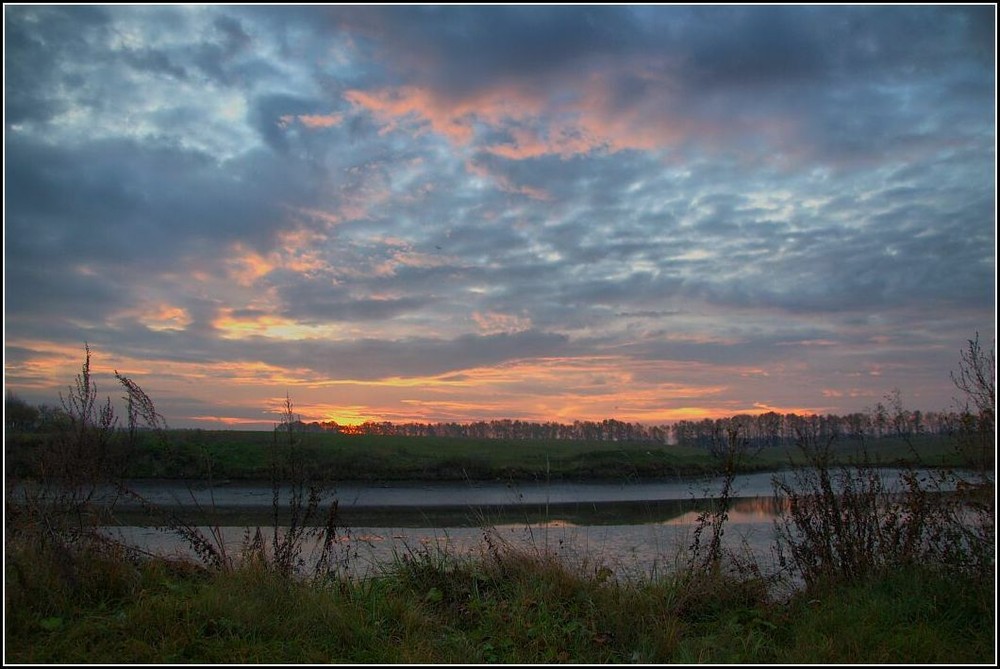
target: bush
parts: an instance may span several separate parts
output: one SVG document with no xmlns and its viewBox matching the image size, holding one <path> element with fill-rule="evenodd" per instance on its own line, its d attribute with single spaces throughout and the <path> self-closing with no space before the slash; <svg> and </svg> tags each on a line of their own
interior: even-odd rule
<svg viewBox="0 0 1000 669">
<path fill-rule="evenodd" d="M 792 483 L 775 478 L 775 489 L 786 511 L 777 523 L 778 545 L 782 565 L 801 576 L 809 586 L 826 581 L 857 582 L 876 574 L 918 565 L 976 577 L 984 584 L 995 582 L 995 475 L 993 471 L 995 439 L 995 356 L 984 354 L 976 337 L 963 353 L 959 374 L 953 376 L 956 387 L 966 395 L 962 430 L 958 434 L 958 447 L 973 456 L 968 462 L 974 469 L 965 471 L 908 469 L 902 476 L 898 487 L 885 480 L 863 452 L 862 460 L 854 466 L 831 467 L 832 446 L 838 435 L 823 435 L 806 424 L 799 426 L 796 441 L 809 466 L 795 470 Z M 895 401 L 897 414 L 903 413 L 897 392 Z"/>
</svg>

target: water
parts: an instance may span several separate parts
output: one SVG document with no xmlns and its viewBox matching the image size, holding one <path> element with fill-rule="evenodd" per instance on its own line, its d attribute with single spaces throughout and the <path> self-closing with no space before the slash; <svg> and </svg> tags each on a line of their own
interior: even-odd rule
<svg viewBox="0 0 1000 669">
<path fill-rule="evenodd" d="M 326 491 L 328 497 L 336 497 L 342 511 L 369 508 L 425 509 L 509 507 L 514 506 L 575 505 L 648 502 L 653 503 L 710 499 L 718 495 L 722 487 L 721 476 L 638 482 L 482 482 L 397 482 L 378 484 L 351 483 L 337 485 Z M 176 481 L 131 481 L 129 487 L 151 503 L 164 506 L 238 508 L 245 510 L 271 508 L 272 490 L 269 483 L 221 482 L 208 486 L 201 482 L 186 486 Z M 733 483 L 732 497 L 770 497 L 773 493 L 773 480 L 777 478 L 795 483 L 793 472 L 763 472 L 736 476 Z M 898 487 L 899 477 L 904 470 L 889 468 L 876 469 L 889 488 Z M 112 490 L 102 492 L 107 499 L 115 495 Z M 290 492 L 287 488 L 281 492 L 284 500 Z"/>
<path fill-rule="evenodd" d="M 359 484 L 339 485 L 326 498 L 339 500 L 338 533 L 334 561 L 344 574 L 362 577 L 377 573 L 405 555 L 462 557 L 480 555 L 487 547 L 486 534 L 494 545 L 505 543 L 524 551 L 552 555 L 572 566 L 587 570 L 610 569 L 616 578 L 651 578 L 668 571 L 687 560 L 700 513 L 713 505 L 712 497 L 721 489 L 721 479 L 707 478 L 635 483 L 578 483 L 548 482 L 503 484 L 494 482 Z M 230 484 L 195 489 L 169 482 L 135 482 L 132 487 L 150 502 L 180 510 L 180 517 L 204 517 L 203 535 L 210 536 L 208 522 L 221 524 L 219 542 L 230 555 L 238 556 L 249 528 L 262 527 L 266 542 L 271 539 L 273 492 L 268 484 Z M 779 516 L 779 504 L 773 495 L 772 472 L 737 476 L 734 482 L 732 505 L 723 537 L 724 547 L 752 556 L 765 571 L 776 569 L 774 520 Z M 195 557 L 186 542 L 177 535 L 136 524 L 104 529 L 125 542 L 150 552 Z M 319 556 L 318 540 L 306 542 L 303 553 L 307 570 Z M 878 472 L 891 487 L 902 470 L 885 469 Z M 288 489 L 281 492 L 281 507 L 287 505 Z"/>
<path fill-rule="evenodd" d="M 458 557 L 482 555 L 488 546 L 486 534 L 494 545 L 507 545 L 528 553 L 554 556 L 571 566 L 595 572 L 602 567 L 610 569 L 615 576 L 626 579 L 652 578 L 672 569 L 687 557 L 699 513 L 691 510 L 668 520 L 642 523 L 580 525 L 555 517 L 545 522 L 495 524 L 486 526 L 382 527 L 357 526 L 339 529 L 334 561 L 346 575 L 361 577 L 376 574 L 403 556 L 425 556 L 432 559 L 445 555 Z M 724 537 L 726 547 L 740 550 L 747 548 L 761 563 L 772 564 L 771 546 L 774 539 L 773 520 L 776 516 L 772 498 L 737 498 L 730 512 Z M 194 553 L 178 535 L 148 527 L 128 526 L 104 529 L 127 543 L 151 552 L 194 558 Z M 247 526 L 228 526 L 220 528 L 225 548 L 230 555 L 238 555 L 247 535 Z M 303 554 L 307 567 L 319 558 L 319 539 L 306 541 Z M 271 540 L 273 528 L 266 526 L 261 529 L 266 542 Z M 199 528 L 210 537 L 209 526 Z"/>
<path fill-rule="evenodd" d="M 346 484 L 334 486 L 331 491 L 343 509 L 354 507 L 405 507 L 494 506 L 517 504 L 545 504 L 682 500 L 712 498 L 721 487 L 721 478 L 706 477 L 650 482 L 591 482 L 583 483 L 549 482 L 398 482 L 379 484 Z M 234 507 L 272 506 L 272 491 L 269 484 L 225 483 L 209 487 L 203 484 L 189 490 L 177 483 L 160 481 L 133 483 L 131 487 L 155 504 L 212 504 Z M 737 476 L 734 487 L 737 496 L 766 496 L 772 493 L 771 472 Z"/>
</svg>

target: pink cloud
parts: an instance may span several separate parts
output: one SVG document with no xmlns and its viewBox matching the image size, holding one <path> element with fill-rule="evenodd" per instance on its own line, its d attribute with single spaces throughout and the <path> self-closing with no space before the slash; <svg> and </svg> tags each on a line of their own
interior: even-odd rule
<svg viewBox="0 0 1000 669">
<path fill-rule="evenodd" d="M 318 115 L 298 115 L 286 114 L 279 117 L 278 125 L 282 128 L 287 128 L 296 121 L 310 129 L 318 129 L 332 127 L 340 124 L 343 120 L 343 116 L 338 114 Z"/>
<path fill-rule="evenodd" d="M 344 96 L 354 105 L 368 110 L 385 125 L 381 132 L 384 133 L 396 130 L 400 122 L 408 117 L 430 125 L 435 132 L 444 136 L 456 144 L 463 145 L 469 143 L 474 135 L 473 130 L 461 109 L 452 108 L 441 99 L 436 98 L 429 90 L 424 88 L 404 86 L 397 88 L 386 88 L 370 92 L 357 90 L 348 91 Z"/>
<path fill-rule="evenodd" d="M 395 131 L 403 120 L 410 118 L 429 127 L 432 131 L 445 137 L 457 145 L 468 145 L 475 137 L 477 124 L 496 128 L 514 122 L 539 116 L 546 111 L 546 100 L 524 89 L 505 85 L 500 85 L 491 89 L 462 98 L 440 95 L 428 88 L 413 86 L 378 89 L 374 91 L 350 90 L 344 96 L 354 105 L 369 111 L 385 125 L 383 132 Z"/>
<path fill-rule="evenodd" d="M 686 145 L 693 138 L 701 146 L 731 148 L 734 137 L 753 136 L 773 145 L 791 146 L 786 140 L 799 132 L 786 119 L 765 116 L 740 118 L 735 125 L 732 115 L 692 105 L 690 92 L 680 85 L 669 67 L 654 68 L 648 65 L 622 62 L 574 79 L 570 78 L 554 86 L 530 86 L 503 82 L 461 95 L 440 92 L 431 87 L 410 85 L 369 90 L 349 90 L 344 96 L 355 107 L 369 111 L 383 124 L 382 133 L 397 131 L 407 122 L 417 124 L 416 133 L 432 131 L 458 146 L 467 146 L 498 132 L 506 134 L 507 140 L 490 139 L 479 148 L 506 159 L 521 160 L 553 155 L 565 158 L 597 151 L 616 152 L 626 150 L 657 151 Z M 626 78 L 644 82 L 642 93 L 630 99 L 622 99 L 619 83 Z"/>
<path fill-rule="evenodd" d="M 342 122 L 343 118 L 340 114 L 331 114 L 327 115 L 300 115 L 296 118 L 305 126 L 311 129 L 326 128 L 338 125 Z"/>
<path fill-rule="evenodd" d="M 369 91 L 351 90 L 344 95 L 355 106 L 369 111 L 384 124 L 383 132 L 393 132 L 408 118 L 445 137 L 457 145 L 469 145 L 476 137 L 477 126 L 507 132 L 511 141 L 488 144 L 485 150 L 496 155 L 515 160 L 551 155 L 569 157 L 597 150 L 652 149 L 681 141 L 691 132 L 710 130 L 705 123 L 688 120 L 662 120 L 670 101 L 661 94 L 625 107 L 615 102 L 612 92 L 614 73 L 594 75 L 571 89 L 572 93 L 557 95 L 550 91 L 503 83 L 459 98 L 440 94 L 428 87 L 406 86 Z"/>
</svg>

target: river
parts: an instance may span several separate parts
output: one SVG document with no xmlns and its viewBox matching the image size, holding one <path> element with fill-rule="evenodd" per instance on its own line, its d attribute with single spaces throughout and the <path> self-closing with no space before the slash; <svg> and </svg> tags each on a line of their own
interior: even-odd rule
<svg viewBox="0 0 1000 669">
<path fill-rule="evenodd" d="M 534 482 L 396 483 L 376 485 L 343 484 L 326 491 L 325 499 L 338 501 L 338 530 L 333 561 L 344 574 L 363 577 L 374 574 L 406 555 L 428 557 L 478 555 L 489 545 L 508 544 L 520 550 L 552 555 L 572 566 L 595 572 L 605 566 L 618 578 L 652 578 L 687 560 L 700 513 L 710 508 L 722 485 L 721 477 L 644 482 L 600 483 Z M 268 543 L 273 533 L 273 491 L 268 484 L 229 483 L 197 487 L 162 481 L 135 481 L 130 487 L 152 504 L 175 509 L 181 517 L 204 518 L 201 532 L 210 537 L 209 523 L 220 523 L 218 540 L 230 555 L 238 555 L 249 530 L 260 526 Z M 735 477 L 731 508 L 723 537 L 725 547 L 752 556 L 765 571 L 776 570 L 775 521 L 780 515 L 780 504 L 773 494 L 773 479 L 792 473 L 756 473 Z M 178 534 L 137 524 L 105 527 L 105 531 L 144 551 L 193 557 L 193 551 Z M 303 555 L 307 565 L 314 564 L 319 552 L 318 540 L 306 542 Z M 901 469 L 878 470 L 890 490 L 897 486 Z M 280 492 L 279 509 L 285 510 L 290 490 Z"/>
</svg>

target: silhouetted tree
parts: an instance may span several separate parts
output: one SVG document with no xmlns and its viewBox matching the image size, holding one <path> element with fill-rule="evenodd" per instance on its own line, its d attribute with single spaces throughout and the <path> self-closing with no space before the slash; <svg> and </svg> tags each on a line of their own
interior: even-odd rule
<svg viewBox="0 0 1000 669">
<path fill-rule="evenodd" d="M 14 394 L 12 391 L 8 390 L 5 400 L 4 419 L 6 430 L 14 432 L 21 432 L 34 430 L 37 426 L 40 415 L 39 410 Z"/>
</svg>

